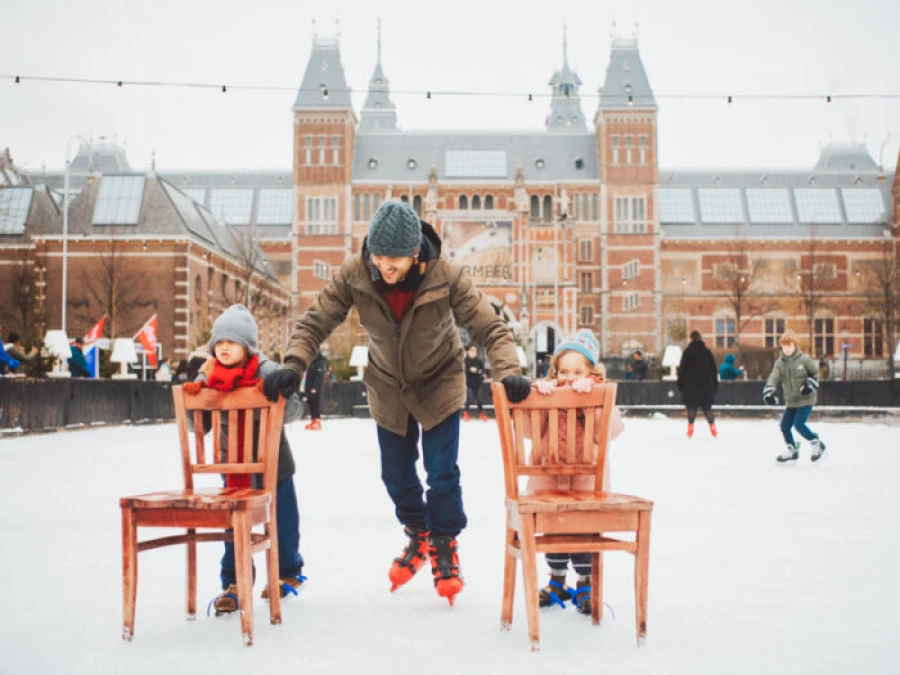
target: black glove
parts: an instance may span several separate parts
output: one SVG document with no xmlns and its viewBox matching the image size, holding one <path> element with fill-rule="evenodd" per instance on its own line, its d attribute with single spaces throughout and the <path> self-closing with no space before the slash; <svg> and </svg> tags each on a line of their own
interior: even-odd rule
<svg viewBox="0 0 900 675">
<path fill-rule="evenodd" d="M 508 375 L 501 380 L 504 386 L 508 400 L 512 403 L 518 403 L 527 398 L 531 391 L 531 383 L 527 378 L 517 375 Z"/>
<path fill-rule="evenodd" d="M 775 388 L 771 387 L 765 387 L 762 398 L 765 404 L 773 406 L 778 405 L 779 401 L 778 397 L 777 397 Z"/>
<path fill-rule="evenodd" d="M 799 389 L 800 395 L 807 396 L 813 393 L 818 387 L 818 382 L 813 378 L 807 377 Z"/>
<path fill-rule="evenodd" d="M 298 392 L 301 379 L 299 375 L 291 369 L 282 368 L 265 376 L 263 384 L 263 391 L 267 399 L 272 402 L 277 402 L 279 394 L 283 394 L 287 399 Z"/>
</svg>

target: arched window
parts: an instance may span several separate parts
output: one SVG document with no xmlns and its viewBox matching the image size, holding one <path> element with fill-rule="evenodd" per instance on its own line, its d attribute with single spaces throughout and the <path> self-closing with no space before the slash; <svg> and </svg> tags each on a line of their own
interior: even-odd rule
<svg viewBox="0 0 900 675">
<path fill-rule="evenodd" d="M 596 217 L 590 219 L 589 206 L 589 196 L 587 192 L 582 195 L 582 208 L 581 212 L 583 221 L 589 219 L 596 220 Z"/>
<path fill-rule="evenodd" d="M 466 195 L 461 195 L 459 198 L 459 209 L 461 210 L 465 210 L 469 208 L 468 205 L 468 199 Z"/>
<path fill-rule="evenodd" d="M 487 210 L 492 210 L 494 207 L 494 200 L 492 195 L 486 195 L 484 202 L 484 208 Z"/>
<path fill-rule="evenodd" d="M 536 195 L 532 195 L 530 199 L 530 216 L 532 220 L 538 220 L 540 217 L 540 198 Z"/>
<path fill-rule="evenodd" d="M 409 204 L 409 199 L 408 195 L 404 194 L 405 195 L 401 195 L 400 200 L 401 198 L 401 202 Z"/>
<path fill-rule="evenodd" d="M 365 194 L 363 198 L 363 217 L 364 221 L 369 221 L 372 216 L 370 201 L 370 194 Z"/>
<path fill-rule="evenodd" d="M 359 193 L 354 195 L 354 220 L 358 222 L 361 218 L 361 198 Z"/>
<path fill-rule="evenodd" d="M 421 218 L 422 214 L 422 197 L 419 195 L 415 195 L 413 201 L 413 208 L 416 214 Z"/>
<path fill-rule="evenodd" d="M 545 221 L 550 221 L 552 218 L 552 197 L 549 195 L 545 195 L 543 199 L 542 219 Z"/>
<path fill-rule="evenodd" d="M 472 210 L 480 210 L 481 208 L 481 200 L 480 195 L 473 195 L 472 200 Z"/>
</svg>

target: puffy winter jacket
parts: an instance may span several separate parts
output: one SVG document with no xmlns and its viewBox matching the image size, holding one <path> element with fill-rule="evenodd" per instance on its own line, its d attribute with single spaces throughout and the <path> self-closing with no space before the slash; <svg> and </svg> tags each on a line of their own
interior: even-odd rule
<svg viewBox="0 0 900 675">
<path fill-rule="evenodd" d="M 719 376 L 722 381 L 735 380 L 743 375 L 743 370 L 734 366 L 735 356 L 729 353 L 724 357 L 724 361 L 719 368 Z"/>
<path fill-rule="evenodd" d="M 817 401 L 817 388 L 814 387 L 812 392 L 805 396 L 800 393 L 800 387 L 808 377 L 818 382 L 818 365 L 813 359 L 802 353 L 798 346 L 791 356 L 782 355 L 774 364 L 773 369 L 766 382 L 766 387 L 777 387 L 781 384 L 786 407 L 795 408 L 815 405 Z"/>
</svg>

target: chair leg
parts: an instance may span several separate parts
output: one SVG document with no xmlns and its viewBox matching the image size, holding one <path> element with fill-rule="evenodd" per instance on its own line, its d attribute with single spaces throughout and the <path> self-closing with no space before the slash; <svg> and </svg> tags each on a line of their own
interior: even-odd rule
<svg viewBox="0 0 900 675">
<path fill-rule="evenodd" d="M 638 645 L 646 639 L 647 621 L 649 555 L 649 549 L 651 514 L 648 510 L 639 513 L 638 529 L 636 537 L 637 545 L 635 556 L 635 600 L 636 622 L 636 634 Z"/>
<path fill-rule="evenodd" d="M 186 531 L 190 538 L 186 545 L 186 608 L 187 618 L 190 622 L 196 620 L 197 594 L 197 549 L 196 542 L 193 538 L 196 534 L 196 529 L 190 528 Z"/>
<path fill-rule="evenodd" d="M 599 625 L 603 617 L 603 565 L 604 563 L 603 552 L 592 553 L 591 595 L 592 597 L 592 625 Z"/>
<path fill-rule="evenodd" d="M 534 515 L 529 514 L 522 517 L 522 528 L 520 532 L 520 541 L 527 622 L 530 641 L 531 651 L 540 651 L 540 636 L 538 598 L 539 593 L 537 579 L 537 569 Z"/>
<path fill-rule="evenodd" d="M 122 639 L 131 642 L 134 632 L 137 580 L 137 535 L 132 508 L 122 507 L 122 552 L 123 574 L 123 620 Z"/>
<path fill-rule="evenodd" d="M 507 526 L 506 531 L 504 557 L 504 571 L 503 596 L 501 614 L 501 628 L 504 630 L 509 630 L 512 622 L 514 597 L 515 593 L 515 580 L 517 565 L 517 561 L 516 556 L 512 554 L 511 549 L 516 536 L 515 530 Z"/>
<path fill-rule="evenodd" d="M 270 621 L 271 625 L 280 625 L 282 622 L 279 554 L 277 530 L 276 508 L 274 502 L 270 508 L 269 521 L 265 526 L 268 534 L 269 542 L 266 554 L 267 574 L 267 579 L 269 590 L 269 599 Z"/>
<path fill-rule="evenodd" d="M 234 512 L 233 527 L 235 558 L 235 568 L 237 581 L 239 609 L 243 639 L 246 646 L 251 646 L 253 642 L 253 616 L 252 597 L 253 593 L 252 564 L 252 558 L 250 548 L 250 525 L 247 513 L 243 511 Z"/>
</svg>

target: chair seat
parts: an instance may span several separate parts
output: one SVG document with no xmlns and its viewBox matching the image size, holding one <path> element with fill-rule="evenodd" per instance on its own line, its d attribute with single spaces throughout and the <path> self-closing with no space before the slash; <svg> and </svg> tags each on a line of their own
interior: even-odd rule
<svg viewBox="0 0 900 675">
<path fill-rule="evenodd" d="M 577 491 L 564 491 L 548 490 L 539 491 L 534 494 L 521 495 L 515 499 L 507 499 L 507 507 L 513 509 L 520 514 L 550 512 L 580 511 L 620 512 L 625 511 L 653 511 L 653 502 L 643 498 L 624 494 L 607 492 Z"/>
<path fill-rule="evenodd" d="M 187 509 L 213 511 L 249 510 L 267 506 L 271 499 L 271 495 L 260 489 L 236 487 L 212 487 L 156 492 L 124 497 L 120 498 L 120 506 L 126 508 L 157 509 Z"/>
</svg>

